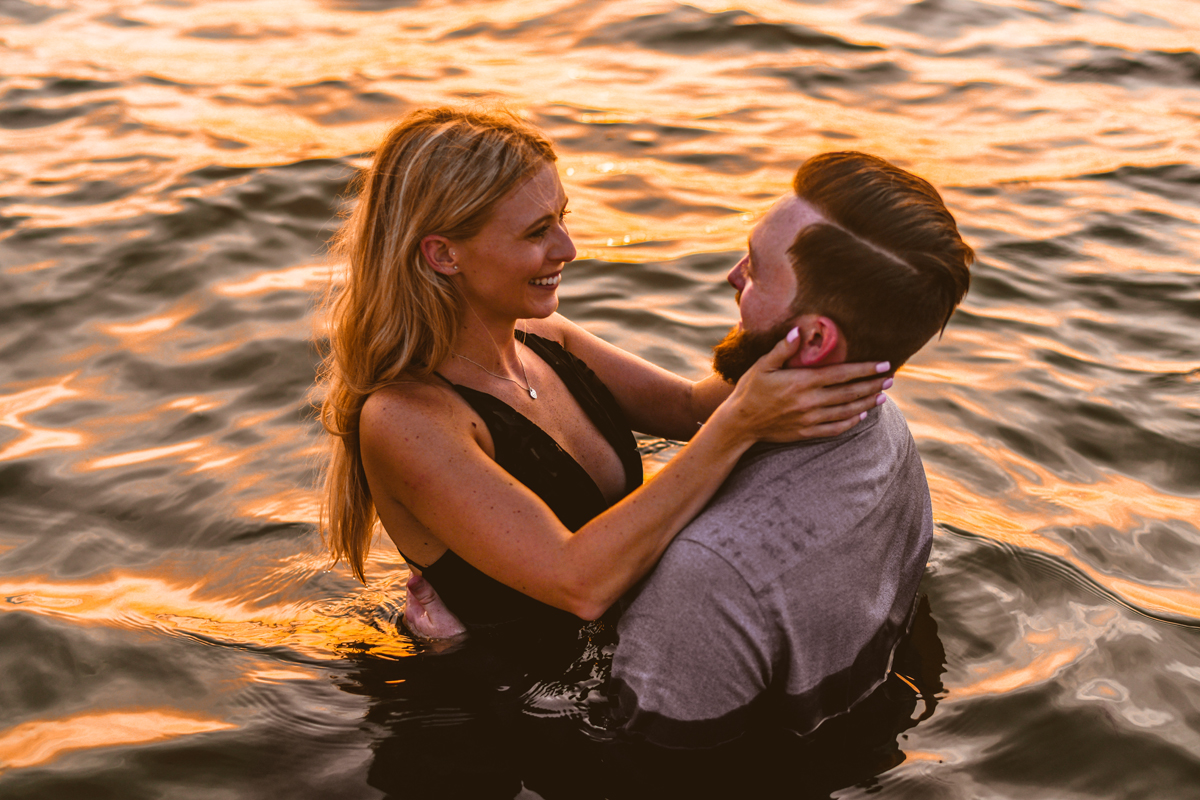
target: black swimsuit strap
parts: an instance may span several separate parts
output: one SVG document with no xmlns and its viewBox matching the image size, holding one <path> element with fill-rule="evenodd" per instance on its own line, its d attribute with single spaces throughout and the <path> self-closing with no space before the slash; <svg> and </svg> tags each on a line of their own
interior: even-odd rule
<svg viewBox="0 0 1200 800">
<path fill-rule="evenodd" d="M 543 501 L 569 531 L 576 531 L 610 505 L 590 474 L 542 428 L 500 399 L 488 393 L 456 384 L 438 373 L 438 377 L 456 391 L 482 419 L 492 437 L 495 462 Z M 557 620 L 577 626 L 579 621 L 567 613 L 547 606 L 498 582 L 471 566 L 450 549 L 426 568 L 405 559 L 422 571 L 447 604 L 469 627 L 521 620 Z M 554 371 L 596 428 L 617 454 L 626 472 L 625 495 L 641 484 L 643 471 L 635 440 L 614 397 L 586 364 L 555 342 L 518 331 L 517 336 Z"/>
<path fill-rule="evenodd" d="M 643 481 L 642 462 L 628 424 L 621 409 L 607 387 L 583 361 L 556 342 L 531 333 L 515 331 L 517 338 L 550 366 L 621 461 L 627 479 L 623 495 L 639 487 Z M 542 434 L 569 458 L 575 461 L 557 442 L 529 419 L 505 402 L 486 392 L 455 383 L 435 371 L 435 375 L 458 393 L 483 418 L 497 446 L 497 461 L 503 461 L 496 438 L 499 430 L 508 429 L 515 420 L 520 427 L 533 429 Z M 588 474 L 588 481 L 595 485 Z"/>
</svg>

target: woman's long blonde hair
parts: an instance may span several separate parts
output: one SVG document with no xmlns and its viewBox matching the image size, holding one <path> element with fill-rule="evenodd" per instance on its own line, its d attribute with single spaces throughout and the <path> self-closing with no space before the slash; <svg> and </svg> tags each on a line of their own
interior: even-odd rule
<svg viewBox="0 0 1200 800">
<path fill-rule="evenodd" d="M 319 417 L 325 430 L 331 434 L 320 523 L 335 561 L 344 559 L 358 579 L 365 582 L 364 563 L 378 521 L 361 460 L 359 424 L 363 404 L 373 392 L 403 379 L 426 377 L 448 356 L 464 310 L 455 279 L 436 272 L 421 255 L 420 241 L 430 233 L 463 240 L 479 232 L 500 200 L 544 164 L 557 160 L 551 144 L 541 133 L 508 110 L 467 110 L 443 107 L 413 111 L 393 127 L 356 184 L 357 204 L 333 240 L 333 256 L 348 265 L 342 287 L 331 287 L 324 305 L 329 325 L 329 351 L 319 378 L 324 394 Z"/>
</svg>

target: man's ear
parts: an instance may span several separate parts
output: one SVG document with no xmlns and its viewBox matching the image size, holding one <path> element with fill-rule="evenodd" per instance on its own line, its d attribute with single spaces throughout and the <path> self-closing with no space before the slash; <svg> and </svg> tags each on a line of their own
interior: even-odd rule
<svg viewBox="0 0 1200 800">
<path fill-rule="evenodd" d="M 424 258 L 431 268 L 444 275 L 455 275 L 458 271 L 457 258 L 450 240 L 443 236 L 435 234 L 424 236 L 420 243 L 420 249 Z"/>
<path fill-rule="evenodd" d="M 800 347 L 796 354 L 789 359 L 785 366 L 792 367 L 815 367 L 845 362 L 848 349 L 845 339 L 836 323 L 828 317 L 806 314 L 795 320 L 800 333 Z"/>
</svg>

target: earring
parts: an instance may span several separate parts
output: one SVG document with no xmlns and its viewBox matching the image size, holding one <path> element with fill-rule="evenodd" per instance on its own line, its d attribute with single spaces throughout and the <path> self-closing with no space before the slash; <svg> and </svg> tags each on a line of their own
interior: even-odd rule
<svg viewBox="0 0 1200 800">
<path fill-rule="evenodd" d="M 458 265 L 453 265 L 453 267 L 452 267 L 454 271 L 458 271 L 459 268 Z"/>
</svg>

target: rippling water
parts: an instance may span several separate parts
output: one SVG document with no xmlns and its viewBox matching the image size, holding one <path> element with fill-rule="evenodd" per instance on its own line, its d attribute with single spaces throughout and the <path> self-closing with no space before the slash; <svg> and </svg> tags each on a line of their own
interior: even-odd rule
<svg viewBox="0 0 1200 800">
<path fill-rule="evenodd" d="M 937 183 L 980 256 L 969 297 L 940 342 L 916 357 L 890 394 L 908 416 L 928 469 L 938 530 L 924 586 L 945 655 L 939 690 L 920 704 L 891 764 L 837 792 L 839 797 L 1197 797 L 1200 778 L 1200 4 L 1183 0 L 888 0 L 699 2 L 308 0 L 109 2 L 0 0 L 0 726 L 0 797 L 379 797 L 386 778 L 421 772 L 394 734 L 397 713 L 434 737 L 471 711 L 435 705 L 383 712 L 395 687 L 456 666 L 395 633 L 405 573 L 391 546 L 375 548 L 365 589 L 327 562 L 314 529 L 317 433 L 307 400 L 317 356 L 312 297 L 329 279 L 325 250 L 348 182 L 391 119 L 415 105 L 480 99 L 512 102 L 557 140 L 580 258 L 562 281 L 562 311 L 592 331 L 669 368 L 694 376 L 737 313 L 723 275 L 743 245 L 752 216 L 784 190 L 797 163 L 816 151 L 853 148 L 882 154 Z M 572 764 L 576 778 L 543 779 L 555 757 L 531 755 L 496 785 L 496 796 L 593 797 L 604 760 Z M 524 719 L 566 718 L 566 738 L 587 733 L 577 705 L 597 676 L 577 673 L 518 702 Z M 649 471 L 675 452 L 669 442 L 643 442 Z"/>
</svg>

